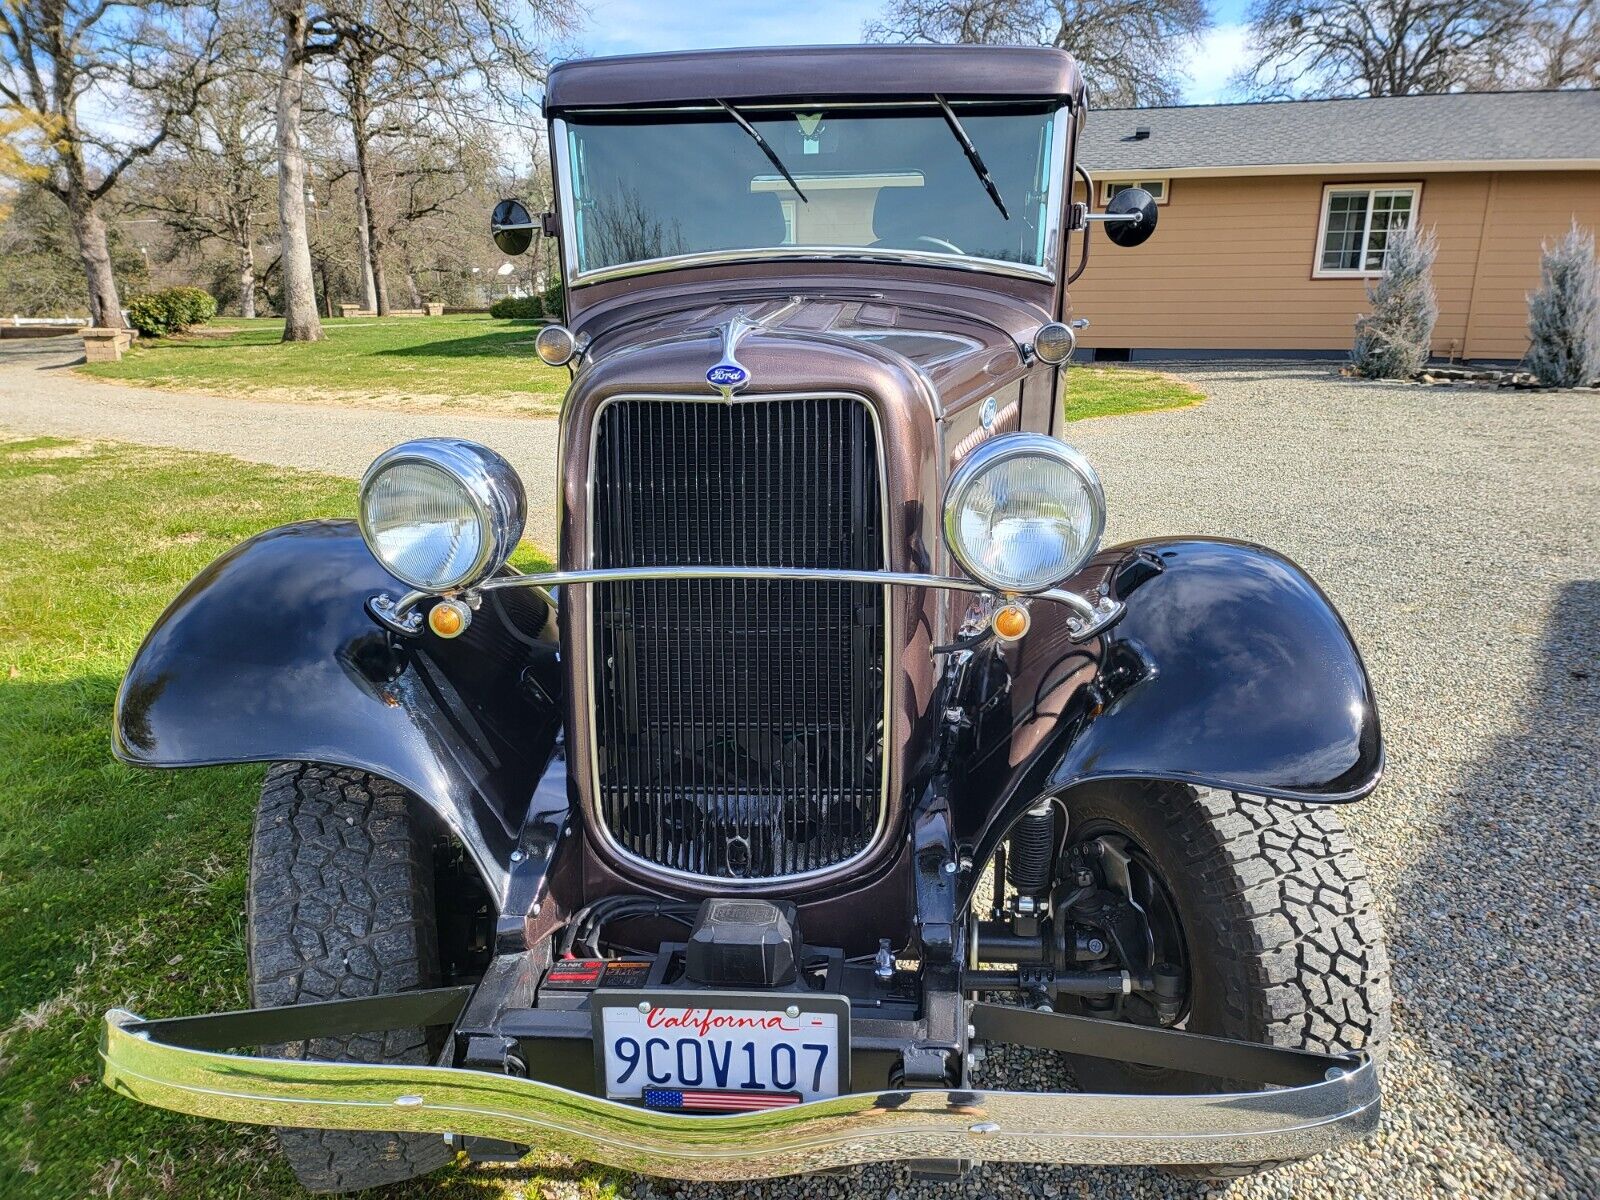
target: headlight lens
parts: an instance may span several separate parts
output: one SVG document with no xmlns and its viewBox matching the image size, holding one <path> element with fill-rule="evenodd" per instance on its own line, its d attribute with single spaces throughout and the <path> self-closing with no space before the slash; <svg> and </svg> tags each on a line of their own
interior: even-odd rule
<svg viewBox="0 0 1600 1200">
<path fill-rule="evenodd" d="M 1042 591 L 1076 572 L 1094 553 L 1104 528 L 1105 502 L 1099 478 L 1080 452 L 1052 438 L 1035 434 L 1014 434 L 992 439 L 973 452 L 954 473 L 947 493 L 944 516 L 946 540 L 955 558 L 974 579 L 998 591 L 1025 593 Z"/>
<path fill-rule="evenodd" d="M 363 478 L 360 496 L 360 525 L 367 544 L 381 565 L 398 579 L 421 591 L 442 592 L 475 585 L 501 567 L 522 535 L 526 504 L 523 486 L 507 461 L 477 443 L 446 439 L 428 439 L 402 444 L 378 456 Z"/>
</svg>

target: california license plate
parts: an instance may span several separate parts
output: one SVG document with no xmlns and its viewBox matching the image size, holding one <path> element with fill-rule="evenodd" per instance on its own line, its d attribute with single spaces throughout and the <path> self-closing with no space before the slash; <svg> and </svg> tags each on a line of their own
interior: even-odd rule
<svg viewBox="0 0 1600 1200">
<path fill-rule="evenodd" d="M 782 993 L 600 991 L 593 994 L 597 1067 L 607 1098 L 641 1100 L 649 1106 L 709 1112 L 771 1107 L 782 1102 L 795 1103 L 838 1095 L 849 1086 L 848 1000 L 840 996 L 800 996 Z"/>
</svg>

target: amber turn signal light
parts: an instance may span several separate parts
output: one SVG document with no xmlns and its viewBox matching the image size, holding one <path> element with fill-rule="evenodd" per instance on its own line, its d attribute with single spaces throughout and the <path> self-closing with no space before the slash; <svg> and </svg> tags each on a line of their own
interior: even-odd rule
<svg viewBox="0 0 1600 1200">
<path fill-rule="evenodd" d="M 1027 608 L 1020 604 L 1012 602 L 1003 606 L 996 611 L 992 619 L 992 627 L 998 637 L 1005 641 L 1016 641 L 1026 634 L 1031 624 L 1031 618 Z"/>
<path fill-rule="evenodd" d="M 456 600 L 446 599 L 438 602 L 430 609 L 427 619 L 430 630 L 440 638 L 451 639 L 460 635 L 470 625 L 471 611 L 466 604 Z"/>
</svg>

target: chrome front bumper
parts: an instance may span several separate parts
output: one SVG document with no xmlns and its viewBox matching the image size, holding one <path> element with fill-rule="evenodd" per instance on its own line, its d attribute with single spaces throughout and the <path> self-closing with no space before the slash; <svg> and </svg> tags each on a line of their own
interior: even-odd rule
<svg viewBox="0 0 1600 1200">
<path fill-rule="evenodd" d="M 119 1008 L 106 1013 L 101 1038 L 104 1083 L 118 1094 L 156 1107 L 234 1122 L 286 1126 L 462 1134 L 500 1139 L 640 1173 L 693 1180 L 747 1180 L 879 1161 L 917 1159 L 1146 1165 L 1244 1163 L 1311 1156 L 1376 1128 L 1380 1105 L 1376 1066 L 1364 1058 L 1320 1081 L 1250 1093 L 1151 1096 L 923 1089 L 856 1094 L 766 1112 L 727 1116 L 691 1116 L 651 1111 L 511 1076 L 445 1067 L 370 1065 L 249 1057 L 181 1046 L 157 1039 L 142 1018 Z"/>
</svg>

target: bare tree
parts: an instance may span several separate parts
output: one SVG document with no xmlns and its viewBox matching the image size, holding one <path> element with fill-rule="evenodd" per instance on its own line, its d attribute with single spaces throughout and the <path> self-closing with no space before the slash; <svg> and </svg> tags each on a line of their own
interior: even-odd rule
<svg viewBox="0 0 1600 1200">
<path fill-rule="evenodd" d="M 243 55 L 228 77 L 215 83 L 194 113 L 180 123 L 140 190 L 140 208 L 159 217 L 171 231 L 205 242 L 214 241 L 226 247 L 236 265 L 241 315 L 249 319 L 256 315 L 255 292 L 258 277 L 255 250 L 264 228 L 272 227 L 271 170 L 276 152 L 272 128 L 274 116 L 270 103 L 274 86 L 255 55 Z"/>
<path fill-rule="evenodd" d="M 331 53 L 338 46 L 326 16 L 308 14 L 306 0 L 271 0 L 282 37 L 281 64 L 276 109 L 276 133 L 278 172 L 278 199 L 281 251 L 278 264 L 285 326 L 282 340 L 289 342 L 320 341 L 324 336 L 317 310 L 306 214 L 306 175 L 302 125 L 307 64 L 315 55 Z"/>
<path fill-rule="evenodd" d="M 45 168 L 42 186 L 66 206 L 87 283 L 90 318 L 96 326 L 124 327 L 101 205 L 129 167 L 153 154 L 170 136 L 178 122 L 194 112 L 203 92 L 216 78 L 216 56 L 223 27 L 213 5 L 169 0 L 9 0 L 0 7 L 0 100 L 30 131 L 23 153 Z M 115 118 L 85 122 L 82 113 L 87 100 L 105 111 L 115 107 Z"/>
<path fill-rule="evenodd" d="M 891 0 L 879 16 L 866 24 L 862 35 L 867 41 L 1014 44 L 1041 44 L 1069 50 L 1081 66 L 1093 103 L 1104 108 L 1170 104 L 1182 95 L 1184 50 L 1198 44 L 1199 36 L 1211 25 L 1205 0 Z"/>
<path fill-rule="evenodd" d="M 374 230 L 370 243 L 377 251 L 374 255 L 380 274 L 391 249 L 399 249 L 411 308 L 422 305 L 421 291 L 414 273 L 414 246 L 420 239 L 417 235 L 424 226 L 443 217 L 458 222 L 464 216 L 457 203 L 469 196 L 478 196 L 478 208 L 471 216 L 469 228 L 481 231 L 481 214 L 487 203 L 482 194 L 494 168 L 494 149 L 489 139 L 481 134 L 470 135 L 464 143 L 440 138 L 401 145 L 369 165 L 380 189 L 369 207 Z"/>
<path fill-rule="evenodd" d="M 1393 96 L 1446 92 L 1499 75 L 1543 0 L 1255 0 L 1249 11 L 1251 62 L 1234 81 L 1248 94 L 1258 98 Z"/>
<path fill-rule="evenodd" d="M 520 109 L 531 99 L 527 90 L 544 79 L 548 41 L 564 36 L 575 24 L 576 6 L 564 0 L 527 0 L 497 7 L 483 0 L 340 0 L 348 9 L 337 17 L 338 53 L 331 59 L 333 90 L 342 103 L 352 145 L 358 203 L 363 217 L 358 235 L 367 265 L 362 273 L 367 306 L 382 314 L 389 310 L 385 264 L 389 232 L 378 214 L 378 194 L 385 185 L 375 174 L 375 164 L 385 158 L 384 149 L 417 148 L 431 142 L 463 142 L 475 135 L 478 118 L 497 108 Z M 419 154 L 388 155 L 390 161 L 415 161 Z"/>
<path fill-rule="evenodd" d="M 0 205 L 10 211 L 0 215 L 0 313 L 33 316 L 79 315 L 87 311 L 83 266 L 66 208 L 34 178 L 20 184 Z M 108 242 L 115 276 L 128 287 L 142 287 L 149 277 L 141 249 L 119 234 L 118 223 L 108 214 Z"/>
<path fill-rule="evenodd" d="M 1487 74 L 1469 81 L 1472 86 L 1482 88 L 1530 88 L 1543 89 L 1600 87 L 1600 0 L 1545 0 L 1530 7 L 1524 30 Z"/>
</svg>

